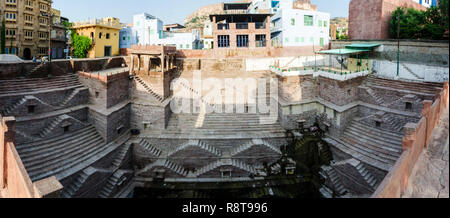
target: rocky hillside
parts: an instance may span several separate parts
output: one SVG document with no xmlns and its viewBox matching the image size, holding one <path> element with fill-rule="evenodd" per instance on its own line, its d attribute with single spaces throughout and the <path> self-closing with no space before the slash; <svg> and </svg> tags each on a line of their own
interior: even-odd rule
<svg viewBox="0 0 450 218">
<path fill-rule="evenodd" d="M 216 4 L 215 4 L 204 6 L 200 8 L 192 14 L 186 17 L 184 21 L 184 25 L 185 27 L 190 29 L 199 28 L 203 28 L 205 22 L 209 21 L 209 15 L 211 14 L 223 12 L 223 5 L 222 3 L 218 3 Z"/>
</svg>

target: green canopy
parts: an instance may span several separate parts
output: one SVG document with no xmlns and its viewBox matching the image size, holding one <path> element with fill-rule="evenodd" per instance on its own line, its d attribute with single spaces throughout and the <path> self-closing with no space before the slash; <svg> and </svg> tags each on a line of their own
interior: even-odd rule
<svg viewBox="0 0 450 218">
<path fill-rule="evenodd" d="M 317 53 L 324 54 L 339 55 L 343 55 L 354 54 L 370 52 L 372 50 L 368 49 L 350 49 L 346 48 L 344 49 L 338 49 L 326 50 L 317 52 Z"/>
<path fill-rule="evenodd" d="M 381 45 L 382 44 L 376 44 L 362 43 L 358 43 L 360 44 L 355 44 L 347 45 L 346 48 L 349 49 L 372 49 Z"/>
</svg>

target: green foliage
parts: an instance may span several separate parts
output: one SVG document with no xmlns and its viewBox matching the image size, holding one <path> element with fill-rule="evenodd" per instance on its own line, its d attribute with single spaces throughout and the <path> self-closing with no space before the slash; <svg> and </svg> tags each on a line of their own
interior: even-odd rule
<svg viewBox="0 0 450 218">
<path fill-rule="evenodd" d="M 71 32 L 72 27 L 72 23 L 70 22 L 64 21 L 63 23 L 62 21 L 62 24 L 65 28 L 66 30 L 66 34 L 71 34 L 72 36 L 72 30 Z"/>
<path fill-rule="evenodd" d="M 73 33 L 72 36 L 72 44 L 74 51 L 74 57 L 77 58 L 85 58 L 87 57 L 87 53 L 91 47 L 91 40 L 90 38 L 85 36 L 81 36 L 75 33 Z"/>
<path fill-rule="evenodd" d="M 390 22 L 390 37 L 397 39 L 397 38 L 404 39 L 431 39 L 435 40 L 444 39 L 444 34 L 447 29 L 448 32 L 448 20 L 446 25 L 445 16 L 446 12 L 448 15 L 448 11 L 444 12 L 439 8 L 431 7 L 425 11 L 416 10 L 412 8 L 404 9 L 406 8 L 398 7 L 392 14 Z M 446 0 L 446 1 L 448 5 L 448 0 Z"/>
<path fill-rule="evenodd" d="M 5 33 L 6 35 L 5 24 L 5 19 L 3 16 L 2 23 L 0 30 L 0 54 L 5 54 L 5 49 L 6 37 Z"/>
</svg>

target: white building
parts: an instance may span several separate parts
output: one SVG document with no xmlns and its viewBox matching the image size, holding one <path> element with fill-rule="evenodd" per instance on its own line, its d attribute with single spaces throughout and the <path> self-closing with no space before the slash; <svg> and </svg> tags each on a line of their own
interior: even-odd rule
<svg viewBox="0 0 450 218">
<path fill-rule="evenodd" d="M 213 35 L 213 24 L 211 21 L 207 21 L 209 22 L 206 22 L 204 27 L 203 30 L 203 36 L 202 40 L 203 44 L 203 49 L 213 49 L 213 44 L 214 40 Z"/>
<path fill-rule="evenodd" d="M 263 0 L 254 0 L 249 10 L 253 13 L 257 13 L 262 10 L 275 14 L 271 18 L 271 39 L 273 47 L 304 46 L 325 46 L 329 44 L 330 18 L 330 14 L 313 10 L 312 7 L 307 9 L 308 10 L 294 8 L 294 0 L 281 0 L 277 1 Z"/>
<path fill-rule="evenodd" d="M 134 15 L 133 18 L 133 25 L 132 29 L 133 35 L 133 45 L 137 44 L 140 45 L 154 45 L 159 44 L 159 40 L 163 37 L 163 22 L 157 18 L 147 13 L 142 14 Z"/>
<path fill-rule="evenodd" d="M 176 46 L 178 50 L 187 49 L 201 49 L 200 40 L 200 33 L 198 30 L 194 30 L 191 32 L 164 32 L 163 37 L 160 41 L 161 46 L 162 45 L 169 45 Z"/>
<path fill-rule="evenodd" d="M 438 6 L 437 4 L 437 0 L 412 0 L 426 7 L 437 6 Z"/>
<path fill-rule="evenodd" d="M 177 49 L 200 49 L 200 33 L 198 30 L 194 30 L 190 33 L 182 32 L 177 32 L 180 30 L 176 28 L 175 32 L 163 32 L 164 26 L 163 22 L 159 19 L 151 15 L 146 13 L 142 13 L 133 16 L 133 27 L 129 28 L 130 27 L 125 28 L 120 31 L 120 35 L 119 48 L 131 48 L 132 45 L 170 45 L 177 46 Z"/>
</svg>

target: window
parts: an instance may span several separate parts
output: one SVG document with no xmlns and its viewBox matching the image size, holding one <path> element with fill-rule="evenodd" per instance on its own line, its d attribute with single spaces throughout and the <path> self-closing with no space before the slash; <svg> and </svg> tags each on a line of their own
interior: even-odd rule
<svg viewBox="0 0 450 218">
<path fill-rule="evenodd" d="M 289 38 L 287 36 L 285 39 L 286 44 L 287 43 L 289 42 Z"/>
<path fill-rule="evenodd" d="M 237 35 L 237 47 L 248 47 L 248 35 Z"/>
<path fill-rule="evenodd" d="M 300 42 L 300 38 L 298 37 L 296 37 L 295 40 L 295 42 L 298 42 L 296 43 Z"/>
<path fill-rule="evenodd" d="M 313 16 L 311 15 L 305 15 L 304 18 L 304 25 L 307 26 L 313 26 Z"/>
<path fill-rule="evenodd" d="M 327 21 L 324 21 L 324 25 L 322 26 L 327 27 L 328 24 Z"/>
<path fill-rule="evenodd" d="M 266 47 L 266 35 L 256 35 L 256 40 L 255 38 L 256 43 L 256 47 Z"/>
<path fill-rule="evenodd" d="M 291 21 L 291 25 L 294 26 L 295 26 L 295 18 L 292 18 Z"/>
<path fill-rule="evenodd" d="M 28 108 L 28 113 L 34 113 L 35 111 L 35 107 L 37 106 L 33 105 L 29 105 Z"/>
<path fill-rule="evenodd" d="M 95 98 L 98 98 L 99 96 L 99 92 L 95 92 Z"/>
<path fill-rule="evenodd" d="M 218 47 L 228 47 L 230 46 L 229 35 L 219 35 L 218 38 Z"/>
<path fill-rule="evenodd" d="M 106 39 L 110 39 L 110 34 L 108 32 L 106 35 Z"/>
<path fill-rule="evenodd" d="M 324 38 L 320 38 L 320 46 L 323 47 L 324 45 Z"/>
<path fill-rule="evenodd" d="M 126 39 L 126 37 L 123 37 L 122 40 L 125 41 Z"/>
<path fill-rule="evenodd" d="M 190 45 L 188 44 L 186 44 L 186 48 L 189 49 L 190 47 Z"/>
<path fill-rule="evenodd" d="M 318 26 L 321 27 L 322 27 L 322 20 L 319 20 L 318 22 Z"/>
<path fill-rule="evenodd" d="M 377 127 L 381 127 L 381 122 L 379 121 L 375 121 L 376 128 Z"/>
<path fill-rule="evenodd" d="M 412 103 L 408 102 L 406 102 L 405 109 L 408 110 L 412 110 Z"/>
<path fill-rule="evenodd" d="M 103 38 L 102 37 L 102 33 L 100 31 L 99 35 L 99 39 Z"/>
<path fill-rule="evenodd" d="M 69 124 L 68 126 L 64 126 L 64 133 L 65 133 L 69 132 L 70 128 Z"/>
</svg>

